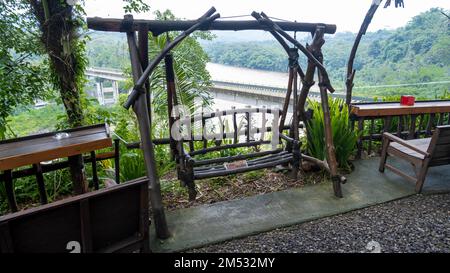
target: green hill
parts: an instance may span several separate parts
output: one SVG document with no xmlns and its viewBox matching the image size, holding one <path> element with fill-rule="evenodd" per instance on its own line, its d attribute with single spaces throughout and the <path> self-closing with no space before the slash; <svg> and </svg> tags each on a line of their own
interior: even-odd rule
<svg viewBox="0 0 450 273">
<path fill-rule="evenodd" d="M 441 9 L 435 8 L 416 16 L 404 27 L 393 30 L 380 30 L 376 32 L 368 33 L 362 39 L 354 65 L 357 70 L 354 93 L 360 95 L 381 96 L 405 94 L 410 94 L 430 98 L 441 96 L 450 89 L 450 84 L 415 85 L 410 87 L 378 88 L 361 88 L 365 86 L 431 82 L 440 81 L 450 81 L 450 24 L 448 19 L 441 13 Z M 275 40 L 261 41 L 235 41 L 231 39 L 201 43 L 212 62 L 248 68 L 278 71 L 287 71 L 287 60 L 285 52 Z M 105 67 L 123 69 L 129 65 L 125 34 L 98 32 L 93 32 L 91 36 L 92 40 L 87 44 L 87 49 L 90 66 Z M 326 42 L 323 48 L 326 66 L 336 87 L 343 88 L 345 80 L 347 60 L 355 38 L 356 34 L 347 32 L 326 36 Z M 311 38 L 301 38 L 300 40 L 304 45 Z M 301 61 L 304 68 L 306 61 L 304 57 Z"/>
<path fill-rule="evenodd" d="M 409 83 L 417 83 L 450 80 L 450 27 L 449 20 L 442 14 L 440 9 L 435 8 L 416 16 L 404 27 L 393 30 L 382 30 L 366 34 L 361 42 L 355 62 L 355 67 L 357 71 L 355 93 L 377 95 L 394 95 L 407 92 L 425 97 L 432 97 L 439 96 L 450 88 L 449 84 L 441 84 L 406 88 L 385 89 L 362 89 L 357 87 L 372 85 L 385 85 Z M 286 55 L 276 41 L 262 41 L 264 42 L 210 43 L 205 45 L 205 49 L 213 62 L 249 68 L 279 71 L 287 71 L 287 65 Z M 334 35 L 328 35 L 323 49 L 325 62 L 335 86 L 342 88 L 345 81 L 347 60 L 355 38 L 356 34 L 352 33 L 338 33 Z M 308 40 L 302 39 L 303 44 Z"/>
</svg>

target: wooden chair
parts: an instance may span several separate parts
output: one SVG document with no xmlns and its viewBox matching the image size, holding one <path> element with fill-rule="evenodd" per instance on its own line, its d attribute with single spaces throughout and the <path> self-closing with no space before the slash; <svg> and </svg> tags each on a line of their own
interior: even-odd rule
<svg viewBox="0 0 450 273">
<path fill-rule="evenodd" d="M 383 145 L 379 169 L 380 172 L 384 172 L 385 167 L 399 175 L 407 179 L 416 183 L 416 192 L 420 193 L 423 187 L 427 172 L 429 167 L 444 165 L 450 164 L 450 125 L 444 126 L 437 126 L 431 138 L 408 140 L 404 140 L 389 133 L 383 133 Z M 405 173 L 399 169 L 386 163 L 387 157 L 389 155 L 403 159 L 412 164 L 416 177 L 413 177 Z"/>
<path fill-rule="evenodd" d="M 148 197 L 148 178 L 127 182 L 122 184 L 72 197 L 46 205 L 14 213 L 0 217 L 0 253 L 30 253 L 81 252 L 85 253 L 96 252 L 130 252 L 138 250 L 142 252 L 149 252 L 149 245 L 148 230 L 149 226 Z"/>
</svg>

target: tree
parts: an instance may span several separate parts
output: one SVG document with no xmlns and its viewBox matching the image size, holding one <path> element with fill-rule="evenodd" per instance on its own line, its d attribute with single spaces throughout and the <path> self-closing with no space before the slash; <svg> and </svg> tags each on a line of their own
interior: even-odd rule
<svg viewBox="0 0 450 273">
<path fill-rule="evenodd" d="M 347 66 L 346 91 L 346 104 L 348 105 L 351 103 L 352 91 L 354 84 L 353 83 L 356 71 L 353 66 L 357 51 L 362 37 L 366 32 L 376 12 L 382 1 L 383 0 L 373 0 L 371 6 L 366 14 L 359 31 L 357 35 L 350 54 Z M 404 7 L 403 0 L 395 0 L 395 7 Z M 385 8 L 391 5 L 391 0 L 386 0 L 384 7 Z"/>
<path fill-rule="evenodd" d="M 82 37 L 82 28 L 84 24 L 82 18 L 84 12 L 81 6 L 73 3 L 73 1 L 28 0 L 30 6 L 30 10 L 39 26 L 40 34 L 40 40 L 48 56 L 49 64 L 52 74 L 51 80 L 56 90 L 58 90 L 66 111 L 69 125 L 75 127 L 83 125 L 83 113 L 80 101 L 81 91 L 85 80 L 84 74 L 87 63 L 85 56 L 85 47 L 86 37 Z"/>
<path fill-rule="evenodd" d="M 35 29 L 29 17 L 17 14 L 18 10 L 24 11 L 25 6 L 14 1 L 10 0 L 0 1 L 0 108 L 0 139 L 6 138 L 7 123 L 7 119 L 17 107 L 22 107 L 34 104 L 35 99 L 46 99 L 50 93 L 50 87 L 47 82 L 48 71 L 40 60 L 35 57 L 42 53 L 39 44 L 35 43 L 37 37 L 32 29 Z"/>
</svg>

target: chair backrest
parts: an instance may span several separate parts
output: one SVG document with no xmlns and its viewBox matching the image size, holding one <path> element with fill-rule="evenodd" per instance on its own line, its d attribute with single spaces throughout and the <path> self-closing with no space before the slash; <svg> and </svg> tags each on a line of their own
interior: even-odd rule
<svg viewBox="0 0 450 273">
<path fill-rule="evenodd" d="M 149 221 L 148 214 L 148 178 L 142 178 L 104 189 L 72 197 L 46 205 L 10 214 L 0 217 L 0 253 L 14 252 L 25 253 L 84 252 L 111 252 L 139 250 L 144 251 L 149 251 L 148 232 Z"/>
<path fill-rule="evenodd" d="M 432 156 L 430 161 L 429 166 L 434 166 L 445 165 L 450 164 L 450 124 L 445 126 L 437 126 L 432 137 L 428 151 Z"/>
</svg>

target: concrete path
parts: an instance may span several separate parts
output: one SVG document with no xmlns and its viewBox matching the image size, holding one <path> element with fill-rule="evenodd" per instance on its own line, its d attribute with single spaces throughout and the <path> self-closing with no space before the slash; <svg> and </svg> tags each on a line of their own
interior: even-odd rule
<svg viewBox="0 0 450 273">
<path fill-rule="evenodd" d="M 331 183 L 323 183 L 277 192 L 224 202 L 167 212 L 167 219 L 172 237 L 164 241 L 155 239 L 154 229 L 151 227 L 151 247 L 153 252 L 175 252 L 263 232 L 328 216 L 334 215 L 405 197 L 415 194 L 413 184 L 387 170 L 384 174 L 378 172 L 378 158 L 355 161 L 355 170 L 347 177 L 348 181 L 343 187 L 344 198 L 340 199 L 333 196 Z M 445 192 L 450 192 L 450 167 L 445 165 L 440 167 L 430 168 L 424 188 L 424 193 Z M 395 164 L 405 170 L 412 168 L 405 164 L 397 162 Z"/>
</svg>

